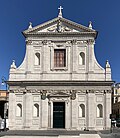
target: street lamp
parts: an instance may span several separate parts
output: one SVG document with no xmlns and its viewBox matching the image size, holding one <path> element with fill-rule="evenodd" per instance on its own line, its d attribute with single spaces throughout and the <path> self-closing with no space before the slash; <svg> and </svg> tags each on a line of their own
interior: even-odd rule
<svg viewBox="0 0 120 138">
<path fill-rule="evenodd" d="M 7 118 L 6 117 L 7 105 L 5 102 L 4 113 L 4 120 L 5 118 L 4 123 L 4 130 L 6 130 L 6 120 Z M 6 88 L 6 92 L 7 94 L 7 82 L 6 84 L 7 81 L 6 77 L 2 76 L 1 80 L 2 80 L 1 86 L 2 85 L 4 85 L 4 83 Z M 7 96 L 8 95 L 6 95 L 6 96 Z"/>
</svg>

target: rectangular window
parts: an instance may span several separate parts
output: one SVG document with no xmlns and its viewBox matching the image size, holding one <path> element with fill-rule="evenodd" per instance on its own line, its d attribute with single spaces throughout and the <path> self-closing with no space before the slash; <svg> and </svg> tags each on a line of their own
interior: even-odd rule
<svg viewBox="0 0 120 138">
<path fill-rule="evenodd" d="M 54 67 L 65 67 L 66 65 L 66 50 L 64 49 L 55 49 L 54 52 Z"/>
</svg>

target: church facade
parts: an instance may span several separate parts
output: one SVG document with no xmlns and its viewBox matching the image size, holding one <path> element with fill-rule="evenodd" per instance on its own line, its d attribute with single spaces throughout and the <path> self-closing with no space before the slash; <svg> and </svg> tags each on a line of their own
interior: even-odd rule
<svg viewBox="0 0 120 138">
<path fill-rule="evenodd" d="M 24 37 L 25 35 L 26 48 L 26 52 L 25 57 L 22 64 L 17 68 L 15 64 L 15 60 L 11 65 L 8 84 L 9 84 L 9 129 L 12 130 L 28 129 L 30 130 L 35 129 L 33 130 L 53 129 L 60 128 L 68 130 L 81 130 L 85 129 L 92 130 L 105 129 L 110 128 L 111 123 L 109 117 L 110 112 L 111 114 L 111 85 L 114 83 L 111 79 L 111 69 L 108 61 L 106 61 L 105 68 L 102 68 L 98 63 L 95 57 L 94 50 L 95 40 L 97 37 L 97 32 L 92 27 L 92 23 L 90 22 L 88 27 L 81 25 L 69 20 L 62 17 L 61 8 L 58 17 L 37 26 L 33 28 L 31 22 L 28 29 L 23 32 Z"/>
</svg>

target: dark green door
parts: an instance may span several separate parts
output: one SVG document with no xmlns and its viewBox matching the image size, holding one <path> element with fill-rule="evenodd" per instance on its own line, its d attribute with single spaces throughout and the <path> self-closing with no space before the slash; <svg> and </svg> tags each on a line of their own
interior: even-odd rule
<svg viewBox="0 0 120 138">
<path fill-rule="evenodd" d="M 54 102 L 53 105 L 53 128 L 65 128 L 65 103 L 63 102 Z"/>
</svg>

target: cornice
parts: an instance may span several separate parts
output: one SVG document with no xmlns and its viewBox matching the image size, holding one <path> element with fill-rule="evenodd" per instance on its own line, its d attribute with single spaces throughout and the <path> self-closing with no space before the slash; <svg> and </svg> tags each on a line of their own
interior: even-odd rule
<svg viewBox="0 0 120 138">
<path fill-rule="evenodd" d="M 7 81 L 7 84 L 11 86 L 39 86 L 37 85 L 42 86 L 110 86 L 115 83 L 113 82 L 115 81 Z"/>
<path fill-rule="evenodd" d="M 28 37 L 34 37 L 32 38 L 37 37 L 94 37 L 96 40 L 97 34 L 96 32 L 64 32 L 60 33 L 56 32 L 42 32 L 40 33 L 28 33 L 23 35 L 27 38 Z"/>
</svg>

